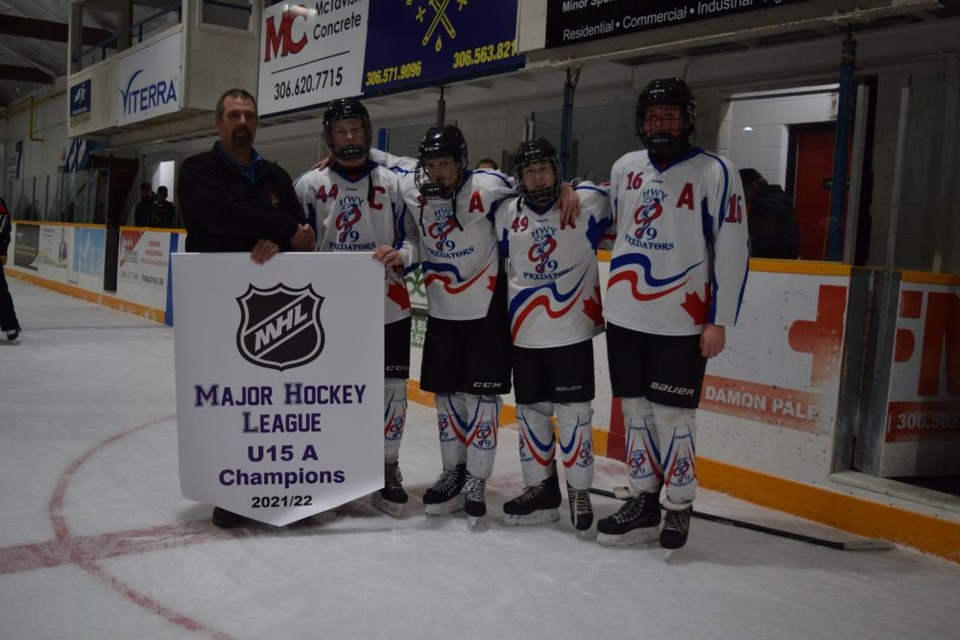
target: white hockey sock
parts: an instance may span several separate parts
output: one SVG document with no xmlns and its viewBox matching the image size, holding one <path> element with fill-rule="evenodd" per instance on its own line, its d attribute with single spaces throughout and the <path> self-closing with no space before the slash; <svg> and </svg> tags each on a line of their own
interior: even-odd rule
<svg viewBox="0 0 960 640">
<path fill-rule="evenodd" d="M 657 404 L 653 404 L 654 414 L 663 454 L 663 468 L 666 487 L 665 496 L 668 507 L 683 508 L 693 502 L 697 486 L 695 454 L 695 410 Z"/>
<path fill-rule="evenodd" d="M 384 449 L 385 461 L 390 463 L 397 462 L 406 419 L 407 407 L 407 389 L 406 380 L 398 378 L 386 378 L 384 386 Z"/>
<path fill-rule="evenodd" d="M 594 455 L 592 443 L 592 429 L 591 425 L 593 412 L 590 401 L 576 403 L 556 403 L 555 408 L 566 482 L 575 489 L 586 490 L 592 486 L 594 471 Z"/>
<path fill-rule="evenodd" d="M 631 489 L 635 492 L 658 493 L 663 483 L 663 476 L 657 430 L 652 405 L 646 398 L 621 398 L 621 403 L 627 430 L 627 451 L 628 479 Z"/>
<path fill-rule="evenodd" d="M 499 422 L 499 414 L 502 403 L 500 396 L 494 395 L 479 395 L 458 393 L 457 397 L 463 404 L 466 416 L 464 433 L 465 437 L 467 470 L 470 475 L 485 480 L 492 475 L 497 443 Z"/>
<path fill-rule="evenodd" d="M 466 462 L 466 447 L 464 443 L 464 422 L 462 404 L 455 394 L 438 394 L 434 397 L 437 409 L 440 447 L 443 470 L 449 471 Z"/>
<path fill-rule="evenodd" d="M 525 486 L 536 486 L 549 478 L 553 472 L 552 465 L 555 447 L 554 428 L 551 418 L 553 411 L 553 405 L 547 402 L 532 404 L 517 404 L 517 414 L 519 429 L 519 451 L 523 478 Z"/>
</svg>

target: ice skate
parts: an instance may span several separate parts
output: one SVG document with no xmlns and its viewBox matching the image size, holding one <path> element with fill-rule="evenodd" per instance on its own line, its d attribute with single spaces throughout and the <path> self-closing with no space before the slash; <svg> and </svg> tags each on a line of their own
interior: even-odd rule
<svg viewBox="0 0 960 640">
<path fill-rule="evenodd" d="M 402 512 L 402 505 L 408 502 L 408 496 L 402 485 L 402 476 L 397 462 L 386 462 L 385 467 L 385 487 L 371 496 L 371 503 L 377 508 L 395 518 L 399 518 Z"/>
<path fill-rule="evenodd" d="M 591 526 L 594 519 L 591 499 L 588 490 L 579 490 L 572 487 L 567 483 L 567 489 L 571 520 L 574 527 L 582 537 Z"/>
<path fill-rule="evenodd" d="M 641 493 L 635 497 L 628 498 L 618 512 L 605 518 L 600 519 L 597 524 L 597 543 L 606 546 L 628 546 L 656 541 L 658 537 L 661 518 L 660 507 L 657 493 Z"/>
<path fill-rule="evenodd" d="M 476 526 L 481 518 L 486 514 L 485 491 L 485 480 L 479 478 L 466 473 L 467 478 L 463 493 L 465 497 L 464 508 L 467 514 L 470 526 Z"/>
<path fill-rule="evenodd" d="M 680 510 L 666 509 L 663 526 L 659 536 L 659 543 L 661 547 L 667 550 L 667 561 L 672 555 L 672 551 L 681 548 L 685 545 L 688 536 L 690 519 L 692 512 L 692 507 L 688 507 Z"/>
<path fill-rule="evenodd" d="M 255 521 L 242 515 L 235 513 L 219 507 L 215 507 L 212 516 L 212 521 L 215 526 L 222 529 L 232 529 L 244 526 L 248 526 L 255 523 Z"/>
<path fill-rule="evenodd" d="M 508 526 L 531 526 L 545 524 L 559 520 L 560 516 L 558 508 L 562 501 L 557 475 L 555 473 L 539 484 L 531 487 L 526 487 L 521 495 L 509 501 L 502 506 L 505 514 L 504 524 Z"/>
<path fill-rule="evenodd" d="M 447 515 L 464 509 L 465 497 L 462 492 L 466 479 L 466 464 L 461 464 L 451 470 L 444 470 L 437 478 L 433 486 L 427 489 L 423 495 L 423 502 L 425 506 L 425 511 L 428 516 Z"/>
</svg>

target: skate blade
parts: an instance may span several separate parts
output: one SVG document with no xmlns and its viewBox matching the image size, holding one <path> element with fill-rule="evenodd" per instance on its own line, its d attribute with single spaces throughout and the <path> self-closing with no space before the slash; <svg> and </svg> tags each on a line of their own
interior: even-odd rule
<svg viewBox="0 0 960 640">
<path fill-rule="evenodd" d="M 504 517 L 504 526 L 534 526 L 546 524 L 560 520 L 560 514 L 558 509 L 541 509 L 526 515 L 521 515 L 509 514 Z"/>
<path fill-rule="evenodd" d="M 476 528 L 480 522 L 483 516 L 474 516 L 468 515 L 467 518 L 468 525 L 472 528 Z"/>
<path fill-rule="evenodd" d="M 627 547 L 659 541 L 659 527 L 645 527 L 632 530 L 624 534 L 612 534 L 598 533 L 597 539 L 599 545 L 611 547 Z"/>
<path fill-rule="evenodd" d="M 443 503 L 429 504 L 425 505 L 425 513 L 429 516 L 436 516 L 449 515 L 455 513 L 464 509 L 465 501 L 465 497 L 461 494 Z"/>
<path fill-rule="evenodd" d="M 386 500 L 376 491 L 371 497 L 371 504 L 376 508 L 394 518 L 400 518 L 402 511 L 402 504 L 391 502 Z"/>
<path fill-rule="evenodd" d="M 673 549 L 667 549 L 664 554 L 664 561 L 667 565 L 671 563 L 677 550 Z"/>
</svg>

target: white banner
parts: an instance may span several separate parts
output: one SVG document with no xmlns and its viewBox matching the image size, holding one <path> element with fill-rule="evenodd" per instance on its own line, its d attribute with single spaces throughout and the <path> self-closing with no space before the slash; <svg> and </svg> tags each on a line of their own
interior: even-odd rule
<svg viewBox="0 0 960 640">
<path fill-rule="evenodd" d="M 118 258 L 117 283 L 117 295 L 122 298 L 157 309 L 165 309 L 167 300 L 167 279 L 169 267 L 171 236 L 171 232 L 147 231 L 131 228 L 122 228 L 120 232 L 120 246 Z"/>
<path fill-rule="evenodd" d="M 258 95 L 258 109 L 261 116 L 319 105 L 338 98 L 361 95 L 367 31 L 368 0 L 319 0 L 309 6 L 280 4 L 264 9 L 261 31 Z"/>
<path fill-rule="evenodd" d="M 260 267 L 246 254 L 175 254 L 173 258 L 176 376 L 181 489 L 184 497 L 216 505 L 251 518 L 279 526 L 319 513 L 378 490 L 383 487 L 383 267 L 368 253 L 312 254 L 281 254 Z"/>
<path fill-rule="evenodd" d="M 178 31 L 129 54 L 118 54 L 116 112 L 118 125 L 124 125 L 149 119 L 160 115 L 177 112 L 180 108 L 182 94 L 181 65 L 181 48 L 182 32 Z"/>
</svg>

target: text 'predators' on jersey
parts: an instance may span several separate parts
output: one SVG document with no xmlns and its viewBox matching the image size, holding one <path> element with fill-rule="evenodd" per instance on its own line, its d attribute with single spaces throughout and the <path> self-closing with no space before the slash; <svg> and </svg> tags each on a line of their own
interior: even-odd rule
<svg viewBox="0 0 960 640">
<path fill-rule="evenodd" d="M 406 234 L 402 227 L 404 207 L 397 175 L 388 169 L 369 163 L 353 174 L 344 175 L 329 168 L 309 171 L 298 178 L 294 187 L 309 224 L 314 227 L 320 252 L 372 252 L 382 245 L 390 245 L 404 253 L 410 254 L 409 248 L 403 246 L 402 241 Z M 385 323 L 389 324 L 411 316 L 410 301 L 404 278 L 385 267 Z"/>
<path fill-rule="evenodd" d="M 513 345 L 526 348 L 543 348 L 565 346 L 588 340 L 602 330 L 603 322 L 596 250 L 601 236 L 611 224 L 612 216 L 607 189 L 582 181 L 575 189 L 581 205 L 580 214 L 572 224 L 563 225 L 561 212 L 556 203 L 549 210 L 539 213 L 517 196 L 501 204 L 496 215 L 501 254 L 509 258 L 508 279 L 509 315 Z"/>
<path fill-rule="evenodd" d="M 429 316 L 449 320 L 470 320 L 486 317 L 498 276 L 499 260 L 494 222 L 494 211 L 497 201 L 516 193 L 510 182 L 499 172 L 467 171 L 465 179 L 454 200 L 446 199 L 426 200 L 419 194 L 412 172 L 401 176 L 401 186 L 406 207 L 408 238 L 416 247 L 424 281 Z"/>
<path fill-rule="evenodd" d="M 610 273 L 605 299 L 604 318 L 613 324 L 637 331 L 665 335 L 693 335 L 701 333 L 706 323 L 733 327 L 738 316 L 748 271 L 748 232 L 739 174 L 725 158 L 696 148 L 662 171 L 657 168 L 645 150 L 627 153 L 614 163 L 611 173 L 611 195 L 616 234 L 610 262 Z"/>
</svg>

